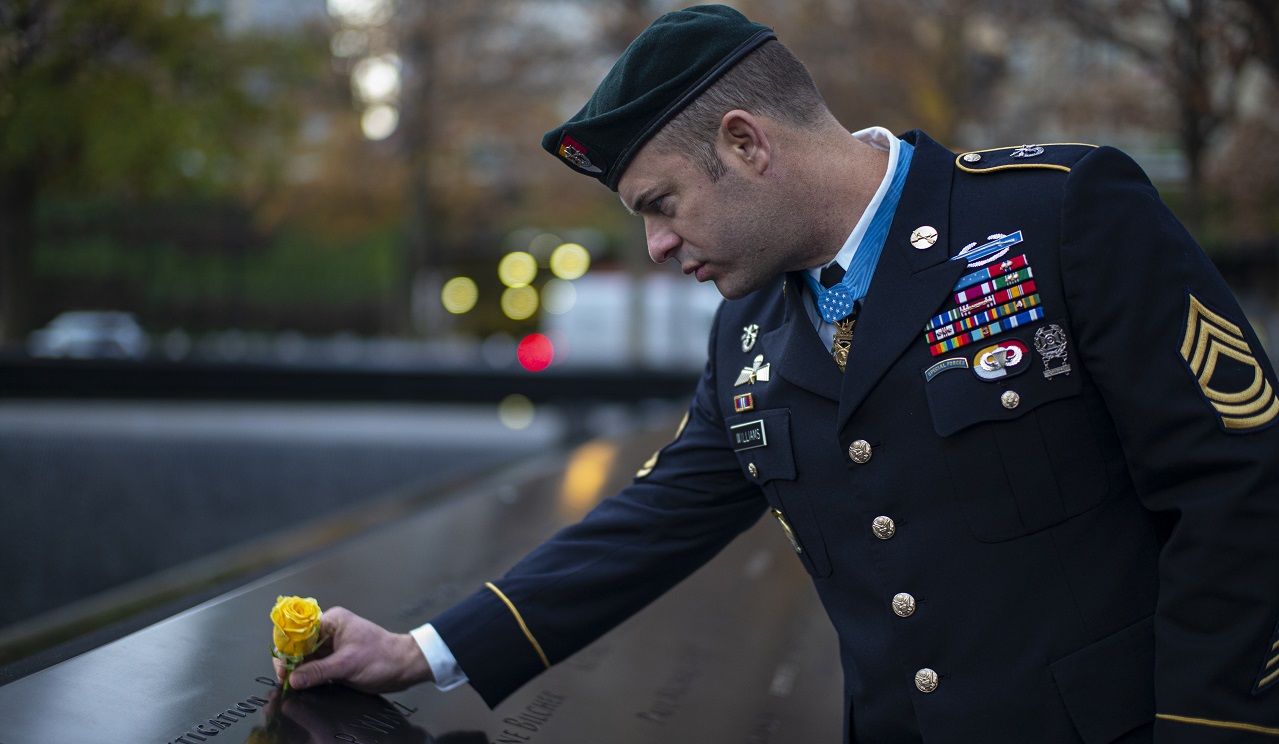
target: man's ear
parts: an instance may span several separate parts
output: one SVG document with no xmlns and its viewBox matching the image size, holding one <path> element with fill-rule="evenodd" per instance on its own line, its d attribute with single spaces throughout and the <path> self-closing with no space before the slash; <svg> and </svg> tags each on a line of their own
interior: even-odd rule
<svg viewBox="0 0 1279 744">
<path fill-rule="evenodd" d="M 751 170 L 761 174 L 768 170 L 771 157 L 771 144 L 762 121 L 747 111 L 735 109 L 728 112 L 722 117 L 719 132 L 719 144 L 725 151 L 726 156 L 745 165 Z"/>
</svg>

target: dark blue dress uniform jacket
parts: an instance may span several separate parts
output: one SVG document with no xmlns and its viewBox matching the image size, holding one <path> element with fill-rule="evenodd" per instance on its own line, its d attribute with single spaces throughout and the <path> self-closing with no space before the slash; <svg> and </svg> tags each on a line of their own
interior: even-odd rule
<svg viewBox="0 0 1279 744">
<path fill-rule="evenodd" d="M 681 432 L 628 487 L 525 558 L 509 574 L 433 621 L 475 687 L 490 705 L 627 618 L 696 569 L 764 513 L 785 519 L 838 634 L 846 685 L 848 740 L 863 742 L 1107 742 L 1122 739 L 1191 742 L 1270 740 L 1279 732 L 1279 437 L 1274 371 L 1220 276 L 1131 159 L 1112 149 L 1064 144 L 1021 159 L 1008 148 L 959 157 L 913 131 L 916 150 L 900 204 L 857 324 L 846 375 L 841 374 L 812 326 L 799 276 L 782 277 L 747 298 L 723 303 L 711 332 L 709 360 Z M 1021 239 L 1001 261 L 1025 254 L 1043 318 L 934 356 L 923 331 L 930 318 L 958 306 L 953 289 L 960 277 L 980 269 L 951 258 L 968 245 L 1019 231 Z M 1022 342 L 1022 360 L 991 381 L 974 374 L 978 350 L 1011 340 Z M 1064 357 L 1034 341 L 1042 328 L 1065 340 Z M 761 354 L 770 379 L 735 384 Z M 902 618 L 892 607 L 901 592 L 915 599 L 914 612 Z M 920 226 L 933 227 L 941 239 L 911 244 Z M 734 396 L 752 394 L 753 410 L 735 413 Z M 742 336 L 756 324 L 759 338 L 748 351 Z"/>
</svg>

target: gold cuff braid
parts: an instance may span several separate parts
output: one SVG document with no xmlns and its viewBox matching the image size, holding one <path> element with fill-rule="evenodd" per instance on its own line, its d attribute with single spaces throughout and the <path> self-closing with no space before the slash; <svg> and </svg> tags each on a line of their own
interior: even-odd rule
<svg viewBox="0 0 1279 744">
<path fill-rule="evenodd" d="M 485 586 L 497 595 L 508 608 L 516 620 L 527 639 L 533 647 L 542 662 L 548 670 L 551 666 L 547 657 L 540 645 L 529 629 L 521 615 L 514 605 L 498 587 L 490 582 L 486 582 Z"/>
<path fill-rule="evenodd" d="M 1183 716 L 1159 713 L 1155 718 L 1165 720 L 1211 727 L 1231 729 L 1272 736 L 1279 736 L 1279 728 L 1260 726 L 1260 725 Z"/>
</svg>

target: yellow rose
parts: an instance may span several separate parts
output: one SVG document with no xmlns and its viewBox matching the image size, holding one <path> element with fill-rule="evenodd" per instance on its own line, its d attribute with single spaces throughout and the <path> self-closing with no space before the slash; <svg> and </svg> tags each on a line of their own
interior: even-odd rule
<svg viewBox="0 0 1279 744">
<path fill-rule="evenodd" d="M 318 644 L 322 611 L 314 598 L 286 597 L 280 596 L 270 614 L 271 619 L 274 623 L 273 638 L 276 650 L 283 656 L 298 659 L 312 652 Z"/>
</svg>

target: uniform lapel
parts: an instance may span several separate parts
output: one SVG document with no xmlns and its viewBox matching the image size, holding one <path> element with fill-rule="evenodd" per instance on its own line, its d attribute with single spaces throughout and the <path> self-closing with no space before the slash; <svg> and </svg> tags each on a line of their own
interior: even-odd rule
<svg viewBox="0 0 1279 744">
<path fill-rule="evenodd" d="M 785 276 L 784 318 L 779 327 L 761 335 L 761 341 L 766 351 L 773 373 L 800 387 L 833 400 L 839 400 L 841 392 L 842 376 L 823 344 L 803 304 L 804 286 L 794 273 Z"/>
<path fill-rule="evenodd" d="M 964 262 L 947 262 L 949 237 L 948 210 L 954 155 L 921 133 L 913 132 L 906 136 L 916 147 L 901 200 L 858 320 L 840 396 L 840 429 L 846 424 L 868 393 L 888 369 L 912 343 L 922 344 L 923 326 L 940 305 L 965 268 Z M 940 237 L 933 246 L 920 250 L 911 245 L 911 234 L 922 225 L 934 228 Z"/>
</svg>

